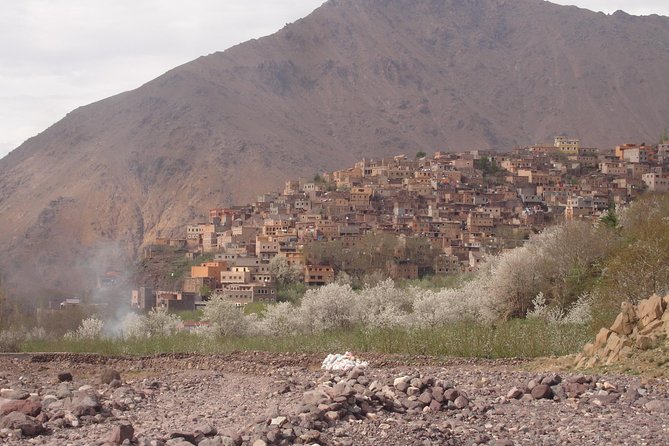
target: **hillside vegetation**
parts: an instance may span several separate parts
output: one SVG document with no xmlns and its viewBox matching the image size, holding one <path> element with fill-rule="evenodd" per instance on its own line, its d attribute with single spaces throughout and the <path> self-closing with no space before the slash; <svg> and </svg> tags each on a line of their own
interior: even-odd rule
<svg viewBox="0 0 669 446">
<path fill-rule="evenodd" d="M 280 302 L 248 316 L 221 298 L 214 296 L 200 318 L 207 323 L 191 334 L 179 333 L 180 317 L 155 310 L 145 315 L 128 314 L 121 320 L 103 322 L 103 316 L 86 319 L 62 340 L 54 341 L 44 329 L 25 326 L 3 331 L 1 338 L 5 349 L 92 351 L 144 354 L 162 351 L 227 351 L 231 349 L 250 349 L 304 351 L 321 351 L 353 348 L 365 351 L 489 357 L 535 356 L 573 353 L 601 327 L 610 325 L 624 301 L 635 303 L 653 293 L 669 293 L 669 194 L 647 196 L 595 223 L 582 221 L 552 227 L 533 237 L 523 246 L 488 258 L 483 268 L 475 275 L 462 279 L 457 286 L 439 289 L 411 286 L 400 287 L 388 280 L 356 290 L 343 278 L 332 284 L 307 291 L 294 302 Z M 9 309 L 1 307 L 6 322 Z M 17 337 L 16 332 L 33 334 Z"/>
</svg>

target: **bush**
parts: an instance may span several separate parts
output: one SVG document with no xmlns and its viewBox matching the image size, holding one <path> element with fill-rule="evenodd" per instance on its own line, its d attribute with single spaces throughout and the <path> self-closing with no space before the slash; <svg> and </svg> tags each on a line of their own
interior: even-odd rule
<svg viewBox="0 0 669 446">
<path fill-rule="evenodd" d="M 352 327 L 357 321 L 356 295 L 352 288 L 348 285 L 330 284 L 320 288 L 308 290 L 302 300 L 299 310 L 301 313 L 301 325 L 304 331 L 309 332 L 317 332 L 342 328 Z"/>
<path fill-rule="evenodd" d="M 210 322 L 210 334 L 217 336 L 243 336 L 250 330 L 250 320 L 244 314 L 242 309 L 237 307 L 234 303 L 228 301 L 220 295 L 214 295 L 208 302 L 203 311 L 202 320 Z"/>
<path fill-rule="evenodd" d="M 76 339 L 79 340 L 93 340 L 100 339 L 102 336 L 104 325 L 103 321 L 94 317 L 91 317 L 83 320 L 77 330 L 68 332 L 64 335 L 65 339 L 72 340 Z"/>
<path fill-rule="evenodd" d="M 10 353 L 19 352 L 22 343 L 25 339 L 23 335 L 16 331 L 2 330 L 0 333 L 0 352 L 5 353 Z"/>
<path fill-rule="evenodd" d="M 182 325 L 182 321 L 180 317 L 174 314 L 169 314 L 165 308 L 154 308 L 145 316 L 134 313 L 128 313 L 122 321 L 121 326 L 122 336 L 126 339 L 136 339 L 156 337 L 165 337 L 173 335 L 178 332 Z"/>
</svg>

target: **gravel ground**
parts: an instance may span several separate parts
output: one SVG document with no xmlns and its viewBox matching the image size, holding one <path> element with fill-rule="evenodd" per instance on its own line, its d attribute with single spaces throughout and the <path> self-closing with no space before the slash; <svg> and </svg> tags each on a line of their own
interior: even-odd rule
<svg viewBox="0 0 669 446">
<path fill-rule="evenodd" d="M 456 408 L 446 402 L 435 410 L 420 407 L 406 411 L 401 407 L 396 411 L 373 405 L 355 417 L 342 409 L 338 418 L 297 427 L 298 414 L 316 410 L 305 406 L 305 392 L 317 391 L 351 377 L 328 374 L 318 369 L 323 356 L 261 353 L 237 353 L 219 356 L 166 355 L 148 358 L 114 358 L 91 355 L 52 355 L 0 356 L 0 412 L 17 404 L 30 415 L 22 426 L 6 421 L 18 414 L 13 412 L 0 419 L 0 443 L 10 445 L 98 445 L 123 443 L 123 437 L 111 435 L 129 423 L 134 429 L 124 444 L 185 446 L 193 443 L 205 446 L 241 444 L 258 446 L 264 444 L 383 445 L 457 445 L 480 444 L 503 445 L 658 445 L 669 444 L 669 381 L 626 375 L 586 376 L 564 373 L 557 377 L 552 373 L 527 371 L 522 361 L 453 360 L 443 361 L 434 358 L 364 355 L 370 364 L 355 384 L 360 389 L 373 388 L 367 382 L 377 382 L 401 396 L 392 386 L 398 377 L 422 377 L 445 388 L 452 387 L 467 397 L 465 407 Z M 542 382 L 552 389 L 546 398 L 533 396 Z M 292 437 L 266 438 L 271 429 L 279 435 L 292 425 Z M 102 379 L 112 369 L 120 373 L 120 379 Z M 356 399 L 351 391 L 340 400 L 345 403 Z M 34 437 L 30 426 L 42 432 Z M 509 393 L 515 387 L 517 395 Z"/>
</svg>

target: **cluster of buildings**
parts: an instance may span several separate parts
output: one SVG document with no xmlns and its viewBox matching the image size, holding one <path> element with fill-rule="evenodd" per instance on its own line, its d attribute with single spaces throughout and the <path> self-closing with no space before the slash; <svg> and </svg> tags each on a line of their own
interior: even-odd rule
<svg viewBox="0 0 669 446">
<path fill-rule="evenodd" d="M 613 206 L 627 203 L 645 191 L 669 192 L 669 145 L 624 144 L 608 151 L 582 147 L 579 140 L 557 136 L 553 144 L 535 145 L 506 153 L 475 151 L 463 153 L 435 153 L 430 157 L 408 157 L 404 155 L 379 159 L 364 159 L 347 169 L 318 175 L 312 179 L 287 181 L 282 192 L 262 194 L 252 204 L 210 210 L 208 221 L 188 225 L 184 239 L 158 239 L 156 243 L 185 247 L 192 259 L 198 253 L 208 253 L 212 260 L 193 267 L 179 292 L 159 292 L 144 288 L 133 292 L 133 306 L 145 309 L 156 306 L 178 309 L 197 306 L 209 292 L 215 292 L 241 306 L 251 302 L 272 302 L 277 298 L 277 282 L 269 263 L 277 256 L 283 264 L 300 271 L 306 286 L 317 286 L 333 282 L 336 272 L 331 265 L 314 264 L 305 254 L 305 245 L 338 239 L 343 245 L 353 250 L 367 234 L 389 233 L 402 240 L 412 237 L 424 237 L 439 254 L 427 272 L 434 274 L 452 274 L 476 269 L 485 251 L 515 248 L 527 234 L 560 221 L 585 218 L 596 219 Z M 399 255 L 387 262 L 386 274 L 396 279 L 417 277 L 420 271 L 413 261 Z"/>
</svg>

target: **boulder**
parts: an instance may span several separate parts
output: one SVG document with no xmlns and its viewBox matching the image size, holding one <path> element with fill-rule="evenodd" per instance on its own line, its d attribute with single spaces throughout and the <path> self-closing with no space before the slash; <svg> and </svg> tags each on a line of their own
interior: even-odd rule
<svg viewBox="0 0 669 446">
<path fill-rule="evenodd" d="M 110 384 L 112 381 L 117 380 L 121 381 L 121 376 L 119 372 L 113 369 L 108 368 L 104 368 L 106 369 L 103 369 L 100 375 L 100 381 L 104 384 Z"/>
<path fill-rule="evenodd" d="M 444 399 L 450 401 L 455 401 L 460 394 L 456 389 L 449 389 L 444 392 Z"/>
<path fill-rule="evenodd" d="M 462 395 L 460 395 L 455 399 L 454 404 L 457 409 L 462 409 L 466 408 L 469 404 L 469 399 Z"/>
<path fill-rule="evenodd" d="M 107 435 L 106 441 L 115 444 L 122 444 L 125 440 L 132 441 L 134 434 L 134 428 L 130 423 L 126 422 L 118 425 L 114 426 L 113 430 Z"/>
<path fill-rule="evenodd" d="M 73 380 L 73 377 L 71 373 L 69 372 L 60 372 L 59 374 L 58 372 L 57 378 L 59 382 L 69 382 Z"/>
<path fill-rule="evenodd" d="M 636 344 L 637 348 L 641 350 L 648 350 L 654 347 L 654 340 L 652 337 L 648 336 L 643 336 L 641 335 L 637 337 Z"/>
<path fill-rule="evenodd" d="M 20 390 L 8 389 L 0 389 L 0 397 L 5 399 L 14 400 L 22 400 L 27 399 L 31 396 L 28 392 Z"/>
<path fill-rule="evenodd" d="M 512 387 L 514 388 L 510 389 L 506 396 L 507 399 L 520 399 L 524 394 L 524 392 L 516 387 Z"/>
<path fill-rule="evenodd" d="M 658 319 L 651 322 L 639 331 L 639 335 L 647 336 L 657 332 L 659 333 L 662 330 L 664 323 L 663 321 Z"/>
<path fill-rule="evenodd" d="M 639 302 L 637 311 L 641 328 L 646 327 L 649 323 L 662 317 L 665 307 L 664 299 L 655 294 L 649 298 Z"/>
<path fill-rule="evenodd" d="M 601 328 L 595 339 L 594 348 L 594 350 L 598 350 L 607 344 L 608 340 L 610 336 L 613 332 L 610 330 L 605 328 Z"/>
<path fill-rule="evenodd" d="M 101 405 L 96 396 L 85 392 L 77 391 L 74 396 L 65 400 L 64 407 L 74 415 L 78 417 L 86 415 L 94 415 L 101 409 Z"/>
<path fill-rule="evenodd" d="M 544 384 L 540 384 L 531 389 L 531 394 L 534 399 L 549 399 L 553 397 L 553 392 L 550 386 Z"/>
<path fill-rule="evenodd" d="M 637 317 L 636 312 L 633 305 L 627 302 L 623 302 L 621 305 L 621 312 L 616 319 L 614 323 L 611 327 L 611 331 L 612 331 L 620 335 L 631 335 L 635 327 L 637 321 Z"/>
<path fill-rule="evenodd" d="M 0 416 L 6 415 L 12 412 L 18 412 L 34 417 L 40 413 L 42 408 L 40 403 L 34 401 L 28 400 L 11 400 L 1 405 L 0 406 Z"/>
<path fill-rule="evenodd" d="M 5 429 L 20 430 L 23 435 L 29 437 L 33 437 L 41 434 L 44 430 L 41 423 L 31 417 L 19 412 L 13 412 L 1 418 L 0 419 L 0 429 Z"/>
</svg>

